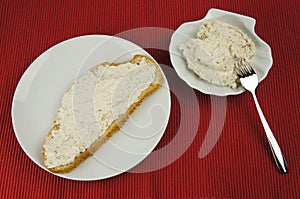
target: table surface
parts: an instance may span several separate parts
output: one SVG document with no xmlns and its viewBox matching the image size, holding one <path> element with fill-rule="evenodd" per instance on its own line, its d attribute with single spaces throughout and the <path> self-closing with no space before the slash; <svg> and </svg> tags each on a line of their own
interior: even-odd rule
<svg viewBox="0 0 300 199">
<path fill-rule="evenodd" d="M 300 174 L 299 147 L 299 109 L 300 105 L 299 88 L 299 1 L 262 0 L 228 1 L 209 0 L 173 1 L 146 1 L 142 0 L 106 1 L 12 1 L 3 0 L 1 4 L 0 21 L 0 62 L 1 72 L 0 85 L 1 89 L 0 162 L 0 198 L 17 197 L 22 194 L 23 198 L 88 198 L 92 197 L 105 198 L 274 198 L 300 198 L 299 185 Z M 13 95 L 18 82 L 24 72 L 41 53 L 57 43 L 77 36 L 95 34 L 116 35 L 125 31 L 148 27 L 155 27 L 167 29 L 173 32 L 181 23 L 202 19 L 210 8 L 217 8 L 246 15 L 256 19 L 256 33 L 272 47 L 273 65 L 267 77 L 258 87 L 257 95 L 265 115 L 283 151 L 289 166 L 289 174 L 281 175 L 277 170 L 250 94 L 246 93 L 237 96 L 221 97 L 206 95 L 189 88 L 174 72 L 166 75 L 171 89 L 177 89 L 177 93 L 172 93 L 171 97 L 172 103 L 169 123 L 163 137 L 155 149 L 156 152 L 167 146 L 175 137 L 181 122 L 188 124 L 188 120 L 193 120 L 197 111 L 200 118 L 196 135 L 190 125 L 183 126 L 188 138 L 193 132 L 195 136 L 185 152 L 168 165 L 155 171 L 138 173 L 130 171 L 109 179 L 85 182 L 69 180 L 58 177 L 42 169 L 30 160 L 19 145 L 14 133 L 11 120 L 11 108 Z M 167 34 L 160 38 L 162 49 L 150 48 L 146 49 L 158 62 L 172 68 L 168 51 L 171 34 Z M 218 128 L 221 124 L 220 136 L 215 146 L 207 155 L 199 156 L 199 152 L 203 145 L 207 131 Z M 225 102 L 226 114 L 224 124 L 218 121 L 218 114 L 212 114 L 212 110 L 224 107 Z M 166 158 L 175 154 L 171 149 L 158 158 Z M 143 42 L 143 38 L 126 38 L 138 43 Z M 182 140 L 177 143 L 179 148 L 185 144 L 185 137 L 181 136 Z M 183 118 L 182 112 L 188 113 Z M 156 158 L 157 164 L 162 160 Z M 197 100 L 191 100 L 194 95 Z"/>
</svg>

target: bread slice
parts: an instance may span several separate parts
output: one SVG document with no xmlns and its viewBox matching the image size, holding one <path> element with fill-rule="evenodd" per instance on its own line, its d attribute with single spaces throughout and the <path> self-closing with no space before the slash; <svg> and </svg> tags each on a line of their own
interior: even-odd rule
<svg viewBox="0 0 300 199">
<path fill-rule="evenodd" d="M 64 96 L 56 118 L 52 127 L 48 134 L 44 140 L 42 148 L 42 154 L 44 161 L 44 165 L 51 171 L 57 173 L 65 173 L 69 172 L 75 168 L 81 163 L 96 152 L 111 136 L 119 130 L 129 117 L 148 95 L 155 91 L 160 86 L 162 79 L 162 73 L 155 61 L 148 57 L 143 55 L 135 55 L 128 63 L 103 63 L 94 67 L 80 77 L 74 82 Z M 133 100 L 125 107 L 124 103 L 120 105 L 115 116 L 110 110 L 104 114 L 99 113 L 95 114 L 97 118 L 97 126 L 105 127 L 105 129 L 101 129 L 102 133 L 88 132 L 81 137 L 76 125 L 75 118 L 76 109 L 74 103 L 74 97 L 75 93 L 74 89 L 76 85 L 80 85 L 80 80 L 83 87 L 88 90 L 88 87 L 95 86 L 95 93 L 94 104 L 94 108 L 101 106 L 102 101 L 109 104 L 114 98 L 123 99 L 123 94 L 126 95 L 126 89 L 137 84 L 144 84 L 139 90 L 135 89 Z M 86 79 L 90 79 L 102 70 L 101 76 L 96 78 L 95 85 L 84 85 L 84 77 L 87 73 L 91 74 Z M 85 90 L 78 90 L 77 93 L 82 95 L 79 101 L 84 94 Z M 146 84 L 141 81 L 147 78 L 151 81 Z M 114 90 L 117 95 L 110 95 L 110 90 Z M 103 91 L 107 92 L 107 96 L 101 96 Z M 114 81 L 120 81 L 120 83 L 114 83 Z M 126 75 L 130 76 L 126 80 Z M 105 103 L 104 108 L 108 108 Z M 145 76 L 138 77 L 143 74 Z M 111 86 L 107 86 L 110 82 Z M 100 107 L 97 111 L 101 111 Z M 132 74 L 130 71 L 134 71 Z M 88 82 L 94 82 L 90 80 Z"/>
</svg>

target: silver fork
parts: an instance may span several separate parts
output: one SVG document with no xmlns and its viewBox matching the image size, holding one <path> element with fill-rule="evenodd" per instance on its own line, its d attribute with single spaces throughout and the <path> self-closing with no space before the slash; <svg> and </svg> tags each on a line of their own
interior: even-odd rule
<svg viewBox="0 0 300 199">
<path fill-rule="evenodd" d="M 288 172 L 288 167 L 286 161 L 276 140 L 264 116 L 257 99 L 255 92 L 255 90 L 258 85 L 258 78 L 255 72 L 249 63 L 244 59 L 238 59 L 236 63 L 235 71 L 240 79 L 242 85 L 246 90 L 250 91 L 254 99 L 256 107 L 263 125 L 266 134 L 268 139 L 269 144 L 277 166 L 280 171 L 285 174 Z"/>
</svg>

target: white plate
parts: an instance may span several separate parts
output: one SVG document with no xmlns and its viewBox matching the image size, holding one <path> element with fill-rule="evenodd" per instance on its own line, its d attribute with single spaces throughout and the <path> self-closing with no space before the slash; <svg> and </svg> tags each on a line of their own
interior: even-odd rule
<svg viewBox="0 0 300 199">
<path fill-rule="evenodd" d="M 60 43 L 49 49 L 39 56 L 30 66 L 23 75 L 19 82 L 14 95 L 12 106 L 12 120 L 15 133 L 19 143 L 27 155 L 37 164 L 48 171 L 44 166 L 41 153 L 42 142 L 51 127 L 61 100 L 63 95 L 70 85 L 76 78 L 80 74 L 95 65 L 106 61 L 111 62 L 126 62 L 132 58 L 134 54 L 142 54 L 151 57 L 148 53 L 138 46 L 126 40 L 116 37 L 100 35 L 91 35 L 74 38 Z M 161 87 L 151 95 L 139 106 L 121 130 L 117 133 L 94 154 L 75 169 L 67 174 L 55 174 L 68 179 L 81 180 L 94 180 L 103 179 L 117 175 L 130 169 L 143 160 L 146 156 L 150 154 L 161 138 L 164 132 L 168 122 L 170 111 L 170 96 L 169 87 L 165 76 L 163 74 L 163 82 Z"/>
<path fill-rule="evenodd" d="M 183 56 L 181 51 L 179 50 L 179 46 L 187 41 L 191 38 L 195 37 L 197 31 L 200 26 L 201 22 L 205 20 L 212 19 L 218 20 L 232 25 L 238 28 L 248 35 L 254 43 L 256 48 L 256 52 L 251 64 L 257 73 L 260 82 L 267 76 L 268 72 L 272 65 L 272 59 L 271 50 L 268 44 L 266 43 L 256 35 L 254 28 L 255 28 L 255 19 L 245 16 L 221 10 L 215 9 L 210 9 L 207 14 L 203 19 L 197 21 L 184 23 L 173 33 L 170 44 L 169 49 L 170 56 L 172 65 L 181 79 L 183 79 L 187 84 L 193 88 L 198 90 L 206 94 L 210 94 L 220 96 L 234 95 L 239 94 L 245 91 L 241 85 L 236 89 L 232 89 L 228 87 L 224 87 L 212 84 L 201 79 L 196 76 L 192 71 L 187 69 L 185 60 Z"/>
</svg>

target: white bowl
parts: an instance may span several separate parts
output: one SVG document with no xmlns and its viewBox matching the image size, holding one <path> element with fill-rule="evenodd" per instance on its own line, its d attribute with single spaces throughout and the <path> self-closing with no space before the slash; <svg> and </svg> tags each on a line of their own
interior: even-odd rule
<svg viewBox="0 0 300 199">
<path fill-rule="evenodd" d="M 182 53 L 179 49 L 179 46 L 195 36 L 201 23 L 205 20 L 212 19 L 218 20 L 234 26 L 241 30 L 254 42 L 256 50 L 255 52 L 255 56 L 252 61 L 251 64 L 258 76 L 259 82 L 261 82 L 267 75 L 272 65 L 272 60 L 271 49 L 268 44 L 258 37 L 254 30 L 255 26 L 255 19 L 246 16 L 217 9 L 210 9 L 207 14 L 203 19 L 197 21 L 189 22 L 183 24 L 173 33 L 170 44 L 169 49 L 170 56 L 172 65 L 181 79 L 182 79 L 191 87 L 198 90 L 203 93 L 215 95 L 219 96 L 236 95 L 241 93 L 246 90 L 241 86 L 235 89 L 228 87 L 215 85 L 201 79 L 190 70 L 186 68 L 187 63 Z"/>
</svg>

